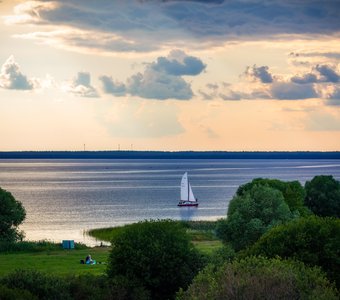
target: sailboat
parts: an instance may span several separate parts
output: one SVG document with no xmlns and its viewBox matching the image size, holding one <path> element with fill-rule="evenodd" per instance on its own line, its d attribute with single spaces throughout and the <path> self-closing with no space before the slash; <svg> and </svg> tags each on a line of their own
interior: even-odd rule
<svg viewBox="0 0 340 300">
<path fill-rule="evenodd" d="M 182 177 L 181 184 L 180 200 L 178 204 L 178 206 L 198 206 L 198 202 L 193 193 L 192 190 L 188 177 L 188 173 L 186 171 Z"/>
</svg>

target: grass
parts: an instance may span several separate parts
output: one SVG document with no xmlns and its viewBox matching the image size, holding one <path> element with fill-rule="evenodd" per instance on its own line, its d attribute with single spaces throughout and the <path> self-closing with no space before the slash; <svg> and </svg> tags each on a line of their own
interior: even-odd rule
<svg viewBox="0 0 340 300">
<path fill-rule="evenodd" d="M 177 221 L 186 228 L 186 232 L 196 248 L 203 253 L 208 255 L 222 246 L 222 242 L 217 238 L 214 232 L 216 225 L 216 221 Z M 109 242 L 111 241 L 113 237 L 130 225 L 126 225 L 121 227 L 116 227 L 97 229 L 90 230 L 88 233 L 91 236 L 97 239 Z"/>
<path fill-rule="evenodd" d="M 110 248 L 111 247 L 99 247 L 95 248 L 75 250 L 64 250 L 62 249 L 58 250 L 34 252 L 29 253 L 25 252 L 9 253 L 0 253 L 0 277 L 17 269 L 32 269 L 56 275 L 67 275 L 76 274 L 74 275 L 89 273 L 97 275 L 103 274 L 106 269 L 106 264 Z M 89 265 L 80 264 L 80 260 L 85 258 L 88 254 L 91 254 L 92 258 L 99 262 L 103 262 L 103 264 Z"/>
<path fill-rule="evenodd" d="M 106 264 L 111 247 L 105 247 L 87 248 L 83 245 L 76 245 L 77 249 L 69 250 L 62 249 L 59 244 L 55 244 L 42 241 L 43 242 L 25 242 L 10 246 L 0 245 L 0 277 L 9 273 L 17 269 L 32 269 L 56 275 L 76 275 L 90 273 L 96 275 L 103 274 L 106 270 Z M 203 254 L 210 255 L 214 251 L 222 247 L 222 242 L 218 240 L 214 233 L 216 222 L 200 221 L 179 221 L 186 229 L 186 231 L 195 247 Z M 89 234 L 97 239 L 110 242 L 115 235 L 129 225 L 121 227 L 98 229 L 90 230 Z M 98 262 L 103 262 L 103 264 L 89 265 L 80 264 L 80 260 L 85 258 L 89 253 Z"/>
</svg>

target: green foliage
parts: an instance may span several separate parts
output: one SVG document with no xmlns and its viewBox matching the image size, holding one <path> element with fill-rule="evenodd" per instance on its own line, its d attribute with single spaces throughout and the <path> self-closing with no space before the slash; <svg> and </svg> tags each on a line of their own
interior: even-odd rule
<svg viewBox="0 0 340 300">
<path fill-rule="evenodd" d="M 331 218 L 322 218 L 314 216 L 297 219 L 284 225 L 273 228 L 264 235 L 249 249 L 242 255 L 263 255 L 269 257 L 274 257 L 279 256 L 283 258 L 292 258 L 301 261 L 310 266 L 319 266 L 327 273 L 329 278 L 337 283 L 337 287 L 340 288 L 340 220 Z"/>
<path fill-rule="evenodd" d="M 26 215 L 25 210 L 21 203 L 15 199 L 11 193 L 7 191 L 0 188 L 0 241 L 9 242 L 13 242 L 22 239 L 23 234 L 19 232 L 17 228 L 24 220 Z"/>
<path fill-rule="evenodd" d="M 285 201 L 289 207 L 291 212 L 304 216 L 310 214 L 308 210 L 304 205 L 305 191 L 303 187 L 299 181 L 285 182 L 277 179 L 255 178 L 250 182 L 239 187 L 236 193 L 237 195 L 241 196 L 245 194 L 252 189 L 253 185 L 265 185 L 280 191 L 283 196 Z"/>
<path fill-rule="evenodd" d="M 340 218 L 340 182 L 334 179 L 333 176 L 326 176 L 322 175 L 320 176 L 315 176 L 312 180 L 305 183 L 305 187 L 306 193 L 305 202 L 306 206 L 310 208 L 315 215 L 322 216 L 327 216 Z"/>
<path fill-rule="evenodd" d="M 211 265 L 198 274 L 186 292 L 182 290 L 177 294 L 177 300 L 234 299 L 312 299 L 325 300 L 338 299 L 337 291 L 329 282 L 321 270 L 315 267 L 313 268 L 306 267 L 303 263 L 276 259 L 266 259 L 262 257 L 249 257 L 242 260 L 224 264 L 217 270 Z"/>
<path fill-rule="evenodd" d="M 3 285 L 0 284 L 0 299 L 3 300 L 36 300 L 38 299 L 29 292 L 25 290 L 16 289 L 8 288 L 7 286 Z"/>
<path fill-rule="evenodd" d="M 4 285 L 11 289 L 25 290 L 35 296 L 39 299 L 52 299 L 56 300 L 58 299 L 62 300 L 64 299 L 66 300 L 71 298 L 68 292 L 68 285 L 66 281 L 56 276 L 50 275 L 45 274 L 37 271 L 31 270 L 17 270 L 10 274 L 1 280 Z"/>
<path fill-rule="evenodd" d="M 126 228 L 113 238 L 112 243 L 112 250 L 109 258 L 108 271 L 109 278 L 123 277 L 132 282 L 139 283 L 138 286 L 142 287 L 151 294 L 152 299 L 171 299 L 175 293 L 181 287 L 185 288 L 191 281 L 201 266 L 201 257 L 195 248 L 194 248 L 185 232 L 185 228 L 177 222 L 167 221 L 145 221 L 125 227 Z"/>
<path fill-rule="evenodd" d="M 221 220 L 217 227 L 217 234 L 224 242 L 228 242 L 233 246 L 236 251 L 247 247 L 257 241 L 260 236 L 273 226 L 280 224 L 293 218 L 293 216 L 284 200 L 281 192 L 276 189 L 262 185 L 254 185 L 248 190 L 239 195 L 234 196 L 229 205 L 227 216 L 227 220 Z"/>
<path fill-rule="evenodd" d="M 112 299 L 116 298 L 110 298 L 110 294 L 111 290 L 110 291 L 109 283 L 106 276 L 95 276 L 91 274 L 85 274 L 85 275 L 66 277 L 65 278 L 68 283 L 69 292 L 71 299 L 81 299 L 83 300 L 88 299 L 93 300 Z"/>
</svg>

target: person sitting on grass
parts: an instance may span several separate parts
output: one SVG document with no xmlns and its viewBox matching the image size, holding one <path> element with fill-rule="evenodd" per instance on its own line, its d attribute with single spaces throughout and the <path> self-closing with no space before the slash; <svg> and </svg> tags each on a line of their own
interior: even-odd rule
<svg viewBox="0 0 340 300">
<path fill-rule="evenodd" d="M 94 264 L 97 262 L 94 260 L 92 260 L 91 255 L 88 255 L 85 260 L 85 264 Z"/>
</svg>

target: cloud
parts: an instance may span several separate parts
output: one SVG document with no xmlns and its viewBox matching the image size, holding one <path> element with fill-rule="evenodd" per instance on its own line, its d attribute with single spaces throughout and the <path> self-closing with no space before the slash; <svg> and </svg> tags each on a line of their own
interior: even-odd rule
<svg viewBox="0 0 340 300">
<path fill-rule="evenodd" d="M 333 70 L 331 66 L 325 65 L 318 65 L 314 68 L 320 73 L 321 77 L 321 80 L 319 81 L 326 82 L 332 82 L 334 83 L 339 82 L 340 77 L 339 74 L 337 74 L 335 70 Z"/>
<path fill-rule="evenodd" d="M 33 80 L 28 79 L 25 75 L 21 73 L 20 68 L 20 67 L 15 61 L 14 56 L 10 56 L 2 66 L 1 68 L 0 79 L 0 87 L 5 88 L 3 89 L 25 90 L 31 90 L 34 88 L 34 84 Z"/>
<path fill-rule="evenodd" d="M 193 94 L 190 84 L 186 82 L 182 77 L 176 76 L 156 71 L 149 67 L 147 67 L 144 73 L 138 73 L 130 77 L 127 81 L 128 90 L 130 94 L 144 98 L 152 99 L 156 99 L 163 100 L 171 98 L 181 100 L 188 100 L 192 98 Z"/>
<path fill-rule="evenodd" d="M 145 64 L 145 71 L 133 75 L 127 79 L 125 84 L 123 83 L 114 82 L 113 78 L 108 76 L 102 76 L 98 79 L 102 81 L 105 92 L 116 96 L 121 96 L 128 94 L 148 99 L 155 99 L 164 100 L 168 99 L 189 100 L 194 96 L 190 84 L 185 81 L 182 77 L 184 75 L 190 75 L 195 76 L 201 73 L 205 69 L 205 65 L 198 57 L 188 56 L 184 51 L 174 50 L 166 57 L 158 57 L 155 62 Z"/>
<path fill-rule="evenodd" d="M 45 40 L 48 44 L 55 45 L 71 46 L 75 49 L 89 49 L 107 52 L 145 52 L 174 47 L 187 46 L 204 48 L 213 44 L 218 45 L 233 41 L 261 39 L 266 40 L 279 36 L 283 38 L 291 39 L 291 35 L 296 35 L 300 37 L 315 35 L 333 35 L 339 33 L 340 21 L 338 15 L 338 2 L 333 0 L 295 1 L 269 0 L 244 0 L 228 1 L 216 0 L 212 1 L 194 0 L 173 1 L 165 0 L 142 1 L 138 0 L 116 1 L 103 1 L 99 3 L 89 0 L 57 0 L 51 1 L 38 0 L 22 2 L 15 7 L 14 14 L 5 18 L 6 24 L 33 24 L 43 27 L 38 31 L 46 34 L 36 35 L 33 30 L 22 37 Z"/>
<path fill-rule="evenodd" d="M 318 82 L 318 80 L 317 75 L 316 75 L 312 73 L 305 73 L 307 74 L 300 75 L 296 75 L 291 78 L 291 81 L 298 84 L 314 83 Z"/>
<path fill-rule="evenodd" d="M 64 86 L 64 90 L 66 91 L 74 94 L 81 97 L 88 97 L 90 98 L 99 97 L 99 96 L 96 90 L 92 85 L 91 87 L 91 78 L 89 73 L 85 72 L 78 72 L 77 76 L 69 83 Z"/>
<path fill-rule="evenodd" d="M 122 96 L 126 95 L 127 89 L 126 91 L 126 87 L 124 83 L 116 82 L 114 82 L 113 78 L 109 76 L 105 76 L 105 75 L 98 78 L 102 81 L 103 87 L 105 93 L 110 94 L 117 96 Z"/>
<path fill-rule="evenodd" d="M 270 88 L 272 98 L 282 100 L 296 100 L 312 98 L 316 98 L 319 96 L 318 95 L 315 90 L 313 84 L 297 84 L 293 82 L 276 82 L 271 85 L 271 90 Z"/>
<path fill-rule="evenodd" d="M 247 66 L 245 73 L 244 71 L 244 76 L 245 76 L 251 80 L 255 81 L 259 81 L 263 83 L 271 83 L 273 82 L 273 78 L 271 74 L 269 72 L 269 68 L 268 66 L 264 66 L 256 67 L 256 65 L 251 66 L 253 67 Z"/>
<path fill-rule="evenodd" d="M 187 56 L 184 51 L 178 50 L 172 50 L 168 57 L 161 57 L 157 58 L 157 62 L 152 64 L 151 67 L 156 71 L 168 74 L 169 75 L 179 76 L 184 75 L 190 75 L 192 76 L 200 74 L 207 66 L 198 58 L 191 56 Z"/>
<path fill-rule="evenodd" d="M 317 64 L 317 65 L 313 67 L 311 72 L 300 75 L 296 75 L 292 77 L 291 76 L 291 81 L 298 84 L 319 83 L 336 83 L 340 81 L 340 76 L 336 71 L 336 66 L 333 66 L 325 64 Z"/>
</svg>

